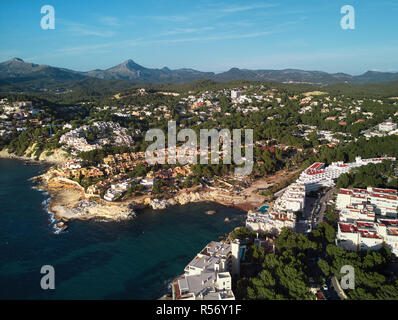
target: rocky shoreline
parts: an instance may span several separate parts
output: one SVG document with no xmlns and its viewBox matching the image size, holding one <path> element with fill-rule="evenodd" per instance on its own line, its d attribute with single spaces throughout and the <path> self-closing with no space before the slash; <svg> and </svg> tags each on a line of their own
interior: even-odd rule
<svg viewBox="0 0 398 320">
<path fill-rule="evenodd" d="M 49 209 L 54 215 L 58 219 L 65 222 L 69 220 L 77 219 L 81 220 L 98 219 L 109 221 L 120 221 L 134 218 L 136 215 L 134 210 L 150 207 L 154 210 L 163 210 L 170 206 L 181 205 L 197 202 L 214 202 L 225 206 L 238 208 L 246 212 L 262 204 L 266 199 L 262 196 L 257 195 L 254 191 L 258 188 L 262 188 L 276 182 L 286 174 L 281 172 L 269 177 L 255 181 L 249 187 L 238 194 L 229 192 L 228 190 L 209 187 L 200 189 L 194 188 L 181 190 L 177 193 L 168 198 L 155 198 L 152 196 L 144 196 L 120 202 L 109 202 L 102 199 L 97 195 L 86 194 L 84 189 L 75 181 L 57 176 L 56 167 L 49 167 L 44 174 L 31 179 L 37 186 L 41 190 L 46 191 L 50 194 Z M 52 154 L 46 156 L 44 151 L 37 159 L 29 156 L 34 148 L 32 145 L 30 152 L 25 152 L 25 156 L 18 156 L 9 153 L 7 149 L 0 150 L 0 158 L 14 159 L 51 166 L 52 165 L 61 163 L 68 159 L 67 153 L 60 149 L 54 150 Z"/>
<path fill-rule="evenodd" d="M 156 198 L 150 195 L 146 195 L 120 202 L 109 202 L 100 198 L 99 195 L 87 194 L 82 186 L 73 180 L 61 177 L 57 173 L 56 167 L 49 167 L 45 173 L 37 177 L 31 179 L 36 185 L 40 189 L 50 194 L 49 209 L 54 215 L 58 219 L 64 222 L 75 219 L 82 220 L 88 220 L 92 219 L 110 221 L 118 221 L 131 219 L 136 216 L 135 210 L 151 207 L 154 210 L 163 210 L 171 206 L 182 205 L 198 202 L 214 202 L 229 207 L 234 207 L 242 210 L 246 212 L 262 204 L 265 200 L 264 196 L 259 196 L 254 192 L 257 188 L 266 186 L 273 182 L 283 177 L 285 173 L 279 173 L 269 177 L 255 181 L 246 189 L 242 190 L 239 194 L 230 192 L 228 190 L 210 187 L 204 188 L 195 188 L 181 190 L 177 193 L 167 198 L 162 197 Z M 60 163 L 52 161 L 41 159 L 37 161 L 33 159 L 25 157 L 18 157 L 14 155 L 8 154 L 7 150 L 0 151 L 0 158 L 4 157 L 44 164 L 49 164 Z"/>
<path fill-rule="evenodd" d="M 49 165 L 44 174 L 29 179 L 35 183 L 37 188 L 50 193 L 49 206 L 49 211 L 54 214 L 55 219 L 65 222 L 76 219 L 81 220 L 121 221 L 134 218 L 136 214 L 135 210 L 143 209 L 148 207 L 154 210 L 163 210 L 171 206 L 182 205 L 198 202 L 214 202 L 224 206 L 237 208 L 246 212 L 261 205 L 265 201 L 264 197 L 255 193 L 256 189 L 265 187 L 286 177 L 287 173 L 281 172 L 276 174 L 253 182 L 249 187 L 241 191 L 239 194 L 230 192 L 228 190 L 210 187 L 204 188 L 195 188 L 181 190 L 167 198 L 164 197 L 156 198 L 150 195 L 146 195 L 120 202 L 109 202 L 101 199 L 99 195 L 87 194 L 82 186 L 74 181 L 60 176 L 55 166 L 50 166 L 65 161 L 63 153 L 58 162 L 53 159 L 41 159 L 37 160 L 26 157 L 21 157 L 9 154 L 7 150 L 2 150 L 0 153 L 0 158 L 10 158 L 42 164 Z"/>
<path fill-rule="evenodd" d="M 217 191 L 201 190 L 202 191 L 190 192 L 182 192 L 171 198 L 167 199 L 150 199 L 147 204 L 154 210 L 162 210 L 168 207 L 176 205 L 185 205 L 189 203 L 198 202 L 205 202 L 203 201 L 215 202 L 228 207 L 235 207 L 245 211 L 247 211 L 255 207 L 261 203 L 254 203 L 246 202 L 243 197 L 241 198 L 234 196 L 225 194 L 221 195 Z"/>
<path fill-rule="evenodd" d="M 151 196 L 144 196 L 120 202 L 108 202 L 103 200 L 97 195 L 90 195 L 86 194 L 84 189 L 77 182 L 57 176 L 55 169 L 51 168 L 43 174 L 30 180 L 35 183 L 37 188 L 48 192 L 51 197 L 49 201 L 49 210 L 54 213 L 54 217 L 64 222 L 71 220 L 88 220 L 93 219 L 111 221 L 118 221 L 131 219 L 136 216 L 135 210 L 149 207 L 155 210 L 163 210 L 171 206 L 180 205 L 184 205 L 195 202 L 215 202 L 225 206 L 234 207 L 247 211 L 257 205 L 245 201 L 245 197 L 241 196 L 227 194 L 224 190 L 222 195 L 219 190 L 204 189 L 198 190 L 183 190 L 167 199 L 155 198 Z"/>
<path fill-rule="evenodd" d="M 51 155 L 46 155 L 46 152 L 44 151 L 37 157 L 32 156 L 32 150 L 34 149 L 34 145 L 25 152 L 23 156 L 19 156 L 8 152 L 8 149 L 4 148 L 3 150 L 0 150 L 0 159 L 13 159 L 35 163 L 40 164 L 46 164 L 51 165 L 63 163 L 63 162 L 68 160 L 70 157 L 65 151 L 61 149 L 57 149 L 53 150 Z"/>
<path fill-rule="evenodd" d="M 110 221 L 118 221 L 131 219 L 135 217 L 134 208 L 128 203 L 121 203 L 116 205 L 112 203 L 107 203 L 99 198 L 86 196 L 83 188 L 73 181 L 63 181 L 63 179 L 52 178 L 48 178 L 48 172 L 51 172 L 51 169 L 43 175 L 30 179 L 35 183 L 37 188 L 45 191 L 50 194 L 49 209 L 54 215 L 58 219 L 64 222 L 71 220 L 90 220 L 90 219 Z"/>
</svg>

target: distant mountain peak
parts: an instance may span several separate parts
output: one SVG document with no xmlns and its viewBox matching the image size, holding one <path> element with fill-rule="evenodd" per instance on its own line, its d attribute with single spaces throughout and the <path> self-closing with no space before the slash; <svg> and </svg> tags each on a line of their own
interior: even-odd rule
<svg viewBox="0 0 398 320">
<path fill-rule="evenodd" d="M 363 74 L 366 75 L 379 74 L 384 73 L 376 70 L 368 70 L 368 71 Z"/>
<path fill-rule="evenodd" d="M 15 57 L 9 60 L 11 62 L 24 62 L 24 60 L 20 58 Z"/>
<path fill-rule="evenodd" d="M 118 68 L 122 67 L 127 69 L 130 70 L 143 69 L 144 67 L 138 64 L 133 60 L 131 59 L 129 59 L 119 65 L 113 68 Z"/>
<path fill-rule="evenodd" d="M 125 65 L 136 64 L 136 62 L 134 61 L 135 60 L 129 59 L 125 61 L 121 64 Z"/>
<path fill-rule="evenodd" d="M 74 80 L 80 80 L 86 78 L 94 78 L 108 80 L 114 80 L 135 81 L 151 83 L 185 83 L 205 79 L 221 82 L 236 80 L 259 81 L 288 82 L 323 84 L 328 84 L 341 82 L 360 83 L 374 83 L 392 81 L 398 81 L 398 73 L 391 73 L 371 70 L 361 75 L 353 76 L 343 73 L 330 74 L 322 71 L 308 71 L 296 69 L 272 70 L 257 70 L 241 69 L 234 67 L 228 71 L 220 73 L 207 72 L 203 72 L 188 68 L 171 70 L 167 66 L 160 69 L 144 67 L 138 64 L 133 60 L 129 59 L 113 67 L 104 70 L 98 69 L 86 72 L 81 72 L 44 65 L 39 65 L 24 61 L 16 57 L 0 63 L 0 79 L 6 79 L 11 82 L 19 81 L 48 80 L 50 83 L 56 80 L 60 82 Z"/>
</svg>

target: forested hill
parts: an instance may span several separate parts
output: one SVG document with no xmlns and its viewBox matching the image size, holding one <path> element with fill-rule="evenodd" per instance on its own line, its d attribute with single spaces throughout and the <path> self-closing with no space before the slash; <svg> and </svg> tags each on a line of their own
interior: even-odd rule
<svg viewBox="0 0 398 320">
<path fill-rule="evenodd" d="M 213 72 L 203 72 L 188 68 L 172 70 L 166 67 L 160 69 L 148 68 L 142 66 L 130 59 L 116 66 L 103 70 L 98 69 L 86 72 L 77 71 L 45 65 L 40 65 L 23 61 L 22 59 L 16 58 L 0 63 L 0 92 L 43 91 L 57 91 L 73 90 L 76 86 L 83 85 L 82 80 L 92 80 L 92 84 L 99 87 L 104 86 L 122 88 L 128 86 L 128 82 L 132 87 L 136 84 L 144 85 L 161 84 L 180 84 L 193 83 L 198 80 L 210 80 L 215 82 L 246 81 L 275 82 L 282 83 L 309 84 L 322 86 L 345 82 L 346 85 L 375 83 L 384 83 L 398 80 L 398 73 L 368 71 L 361 75 L 355 76 L 343 73 L 330 73 L 319 71 L 308 71 L 295 69 L 275 70 L 251 70 L 235 68 L 217 74 Z M 102 84 L 101 81 L 109 81 Z"/>
</svg>

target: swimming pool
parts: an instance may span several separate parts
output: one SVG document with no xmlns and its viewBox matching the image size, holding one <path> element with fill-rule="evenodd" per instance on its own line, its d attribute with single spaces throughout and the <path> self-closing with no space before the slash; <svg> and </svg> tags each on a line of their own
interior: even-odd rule
<svg viewBox="0 0 398 320">
<path fill-rule="evenodd" d="M 259 209 L 258 210 L 258 211 L 262 212 L 266 213 L 264 212 L 268 212 L 268 210 L 269 206 L 265 205 L 264 205 Z"/>
</svg>

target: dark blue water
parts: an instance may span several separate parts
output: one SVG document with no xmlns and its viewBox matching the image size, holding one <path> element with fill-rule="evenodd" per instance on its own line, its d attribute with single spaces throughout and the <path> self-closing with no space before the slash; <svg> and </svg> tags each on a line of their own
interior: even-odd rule
<svg viewBox="0 0 398 320">
<path fill-rule="evenodd" d="M 165 293 L 166 284 L 179 274 L 183 273 L 183 269 L 195 255 L 201 249 L 209 242 L 230 231 L 235 227 L 243 223 L 244 216 L 242 211 L 212 203 L 190 204 L 161 211 L 145 210 L 141 211 L 136 219 L 120 223 L 110 222 L 78 221 L 68 222 L 69 227 L 66 232 L 55 234 L 51 225 L 50 216 L 42 203 L 49 197 L 42 192 L 32 189 L 32 183 L 27 180 L 44 170 L 39 166 L 25 165 L 21 162 L 12 160 L 0 160 L 0 299 L 156 299 Z M 43 265 L 52 265 L 55 269 L 55 290 L 42 290 L 40 286 L 40 270 Z M 217 210 L 215 215 L 205 215 L 206 210 Z M 231 223 L 223 223 L 226 217 L 231 219 Z"/>
</svg>

